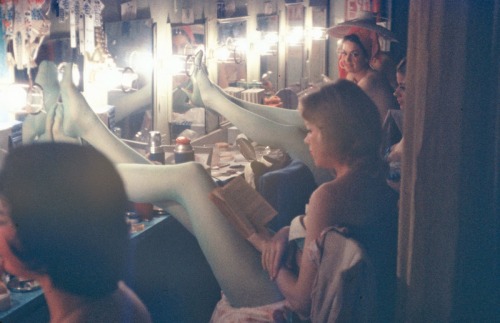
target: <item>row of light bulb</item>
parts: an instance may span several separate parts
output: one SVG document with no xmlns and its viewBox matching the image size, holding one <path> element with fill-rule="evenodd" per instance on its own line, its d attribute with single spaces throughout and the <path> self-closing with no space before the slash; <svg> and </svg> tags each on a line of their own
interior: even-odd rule
<svg viewBox="0 0 500 323">
<path fill-rule="evenodd" d="M 308 36 L 311 40 L 323 40 L 327 39 L 326 28 L 316 27 L 307 30 L 302 27 L 292 27 L 286 35 L 285 40 L 288 46 L 295 46 L 302 45 Z M 215 52 L 215 56 L 218 61 L 229 61 L 233 59 L 232 55 L 235 53 L 247 53 L 250 46 L 246 38 L 228 38 L 225 43 L 218 47 Z M 263 32 L 262 35 L 261 40 L 255 43 L 257 52 L 261 55 L 269 55 L 276 52 L 276 48 L 279 42 L 279 36 L 278 32 Z"/>
</svg>

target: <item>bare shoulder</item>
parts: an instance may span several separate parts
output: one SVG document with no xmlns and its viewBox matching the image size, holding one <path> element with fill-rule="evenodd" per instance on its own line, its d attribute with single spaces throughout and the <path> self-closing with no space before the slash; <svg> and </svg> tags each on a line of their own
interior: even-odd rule
<svg viewBox="0 0 500 323">
<path fill-rule="evenodd" d="M 358 82 L 358 85 L 365 90 L 371 90 L 381 88 L 385 88 L 386 86 L 387 81 L 382 74 L 377 71 L 373 70 L 371 70 L 367 73 L 365 77 Z"/>
<path fill-rule="evenodd" d="M 309 203 L 308 208 L 314 214 L 325 215 L 331 213 L 327 211 L 330 210 L 335 204 L 336 197 L 338 196 L 339 190 L 338 184 L 334 181 L 330 181 L 322 184 L 312 193 Z"/>
</svg>

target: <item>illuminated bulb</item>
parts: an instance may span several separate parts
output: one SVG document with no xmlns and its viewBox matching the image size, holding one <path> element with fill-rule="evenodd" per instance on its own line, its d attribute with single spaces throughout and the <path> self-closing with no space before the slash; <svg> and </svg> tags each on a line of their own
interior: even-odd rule
<svg viewBox="0 0 500 323">
<path fill-rule="evenodd" d="M 249 45 L 246 39 L 242 38 L 236 38 L 235 40 L 234 38 L 233 46 L 234 48 L 241 52 L 246 52 L 248 51 Z"/>
<path fill-rule="evenodd" d="M 112 70 L 107 71 L 103 71 L 100 73 L 99 82 L 103 87 L 108 87 L 109 90 L 114 89 L 121 86 L 125 83 L 126 83 L 125 79 L 128 77 L 124 75 L 128 73 L 126 72 L 122 69 L 117 68 Z"/>
<path fill-rule="evenodd" d="M 228 61 L 231 54 L 231 53 L 227 47 L 225 46 L 224 46 L 216 49 L 215 56 L 216 57 L 218 61 Z"/>
<path fill-rule="evenodd" d="M 277 32 L 267 32 L 269 33 L 265 33 L 263 37 L 263 40 L 268 43 L 272 43 L 277 44 L 279 40 L 279 37 Z"/>
<path fill-rule="evenodd" d="M 27 92 L 25 109 L 28 113 L 33 114 L 37 114 L 42 111 L 43 111 L 44 105 L 44 100 L 43 89 L 38 85 L 34 85 L 30 87 L 29 87 Z"/>
<path fill-rule="evenodd" d="M 130 54 L 129 59 L 129 66 L 135 71 L 140 74 L 145 75 L 149 75 L 153 69 L 153 57 L 151 53 L 146 51 L 134 51 Z"/>
<path fill-rule="evenodd" d="M 287 36 L 287 43 L 292 46 L 295 45 L 299 45 L 303 43 L 304 35 L 304 29 L 301 27 L 294 27 L 292 28 L 291 28 Z"/>
<path fill-rule="evenodd" d="M 10 84 L 2 93 L 2 105 L 10 112 L 15 112 L 20 111 L 24 109 L 26 105 L 27 89 L 26 85 L 16 84 Z"/>
<path fill-rule="evenodd" d="M 171 74 L 174 75 L 184 75 L 186 72 L 186 56 L 180 55 L 172 55 L 172 59 L 168 61 L 168 65 L 167 67 Z"/>
<path fill-rule="evenodd" d="M 326 33 L 326 29 L 321 27 L 315 27 L 311 29 L 311 38 L 314 40 L 325 40 L 327 37 Z"/>
</svg>

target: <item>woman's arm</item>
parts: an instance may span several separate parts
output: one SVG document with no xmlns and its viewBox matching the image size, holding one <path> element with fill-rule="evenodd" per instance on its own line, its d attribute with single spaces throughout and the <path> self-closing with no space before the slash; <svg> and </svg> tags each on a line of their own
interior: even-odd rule
<svg viewBox="0 0 500 323">
<path fill-rule="evenodd" d="M 323 230 L 335 223 L 335 218 L 331 208 L 333 196 L 329 187 L 329 183 L 321 186 L 313 192 L 308 205 L 308 211 L 304 218 L 304 225 L 306 229 L 306 236 L 304 246 L 305 253 L 301 256 L 300 268 L 298 276 L 282 266 L 276 278 L 276 281 L 279 288 L 294 311 L 303 317 L 308 317 L 310 313 L 312 288 L 317 272 L 316 266 L 312 261 L 307 252 L 311 245 L 315 243 Z"/>
</svg>

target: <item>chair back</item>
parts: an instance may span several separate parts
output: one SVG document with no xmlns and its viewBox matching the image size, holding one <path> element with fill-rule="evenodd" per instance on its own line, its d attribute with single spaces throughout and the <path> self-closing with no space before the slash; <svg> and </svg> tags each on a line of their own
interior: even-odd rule
<svg viewBox="0 0 500 323">
<path fill-rule="evenodd" d="M 311 297 L 311 322 L 360 322 L 376 322 L 376 279 L 374 269 L 363 247 L 355 240 L 345 236 L 334 228 L 327 228 L 318 239 L 315 252 L 313 252 L 318 271 L 313 287 Z"/>
</svg>

